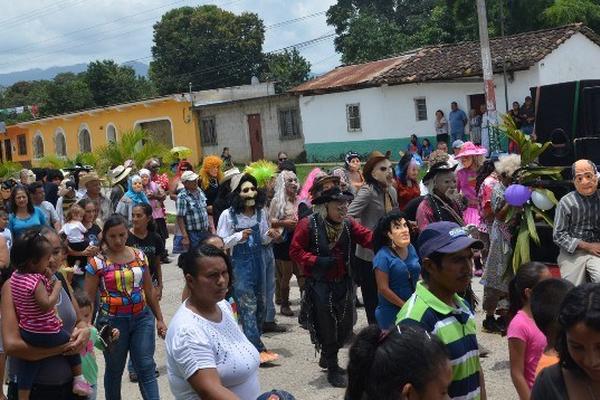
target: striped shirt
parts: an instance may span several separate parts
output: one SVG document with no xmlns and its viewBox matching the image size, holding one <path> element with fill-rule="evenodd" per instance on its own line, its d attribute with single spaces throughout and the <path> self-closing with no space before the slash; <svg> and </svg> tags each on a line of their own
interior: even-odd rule
<svg viewBox="0 0 600 400">
<path fill-rule="evenodd" d="M 404 322 L 414 322 L 421 326 L 429 332 L 435 334 L 446 346 L 450 355 L 453 374 L 452 381 L 448 391 L 449 396 L 453 399 L 467 400 L 474 399 L 480 399 L 481 395 L 480 382 L 480 375 L 481 368 L 479 358 L 479 353 L 476 335 L 476 325 L 474 316 L 464 300 L 455 294 L 454 301 L 459 307 L 453 308 L 436 297 L 424 286 L 423 282 L 418 282 L 414 293 L 405 304 L 398 314 L 396 323 Z"/>
<path fill-rule="evenodd" d="M 45 275 L 37 273 L 25 273 L 15 272 L 10 280 L 12 295 L 20 328 L 31 333 L 37 333 L 48 334 L 57 333 L 62 329 L 62 324 L 55 311 L 54 307 L 45 312 L 41 310 L 35 299 L 34 294 L 37 286 L 40 284 L 44 285 L 49 295 L 52 291 L 52 287 L 48 279 Z"/>
<path fill-rule="evenodd" d="M 570 253 L 574 253 L 577 248 L 580 241 L 595 243 L 600 241 L 600 196 L 597 192 L 590 196 L 583 196 L 576 191 L 572 191 L 561 198 L 555 213 L 553 237 L 554 242 L 562 249 Z"/>
</svg>

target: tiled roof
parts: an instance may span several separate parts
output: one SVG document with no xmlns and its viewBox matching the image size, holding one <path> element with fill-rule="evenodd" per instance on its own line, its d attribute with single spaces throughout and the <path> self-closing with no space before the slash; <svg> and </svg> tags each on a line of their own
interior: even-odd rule
<svg viewBox="0 0 600 400">
<path fill-rule="evenodd" d="M 313 80 L 306 82 L 290 91 L 303 94 L 341 91 L 387 84 L 391 85 L 440 80 L 448 80 L 482 75 L 480 45 L 478 41 L 424 47 L 392 58 L 362 64 L 339 67 Z M 561 27 L 517 34 L 490 40 L 493 67 L 495 72 L 501 72 L 504 58 L 508 71 L 524 70 L 534 65 L 575 34 L 579 32 L 600 46 L 600 37 L 582 24 L 573 24 Z"/>
</svg>

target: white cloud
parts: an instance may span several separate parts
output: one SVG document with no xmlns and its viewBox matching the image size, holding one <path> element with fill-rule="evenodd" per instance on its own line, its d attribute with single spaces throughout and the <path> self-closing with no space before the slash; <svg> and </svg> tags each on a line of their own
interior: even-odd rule
<svg viewBox="0 0 600 400">
<path fill-rule="evenodd" d="M 167 11 L 172 8 L 212 3 L 236 13 L 246 11 L 258 13 L 267 26 L 284 21 L 302 17 L 328 9 L 336 0 L 218 0 L 212 1 L 178 0 L 38 0 L 3 2 L 3 12 L 0 18 L 0 73 L 21 70 L 89 62 L 98 59 L 114 59 L 120 62 L 136 59 L 149 64 L 152 42 L 152 26 Z M 264 47 L 265 51 L 278 49 L 309 40 L 333 31 L 333 27 L 327 25 L 325 14 L 317 16 L 267 30 Z M 339 64 L 339 56 L 335 52 L 332 38 L 301 50 L 302 54 L 314 64 L 313 72 L 323 72 Z"/>
</svg>

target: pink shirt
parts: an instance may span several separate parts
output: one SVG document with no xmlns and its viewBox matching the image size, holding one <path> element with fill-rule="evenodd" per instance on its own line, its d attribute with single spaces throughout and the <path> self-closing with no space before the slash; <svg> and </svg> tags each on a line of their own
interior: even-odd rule
<svg viewBox="0 0 600 400">
<path fill-rule="evenodd" d="M 162 202 L 155 199 L 149 201 L 153 211 L 152 215 L 153 219 L 158 219 L 165 218 L 166 213 Z M 151 193 L 152 194 L 158 194 L 160 187 L 156 182 L 150 181 L 145 190 L 147 194 Z"/>
<path fill-rule="evenodd" d="M 40 284 L 44 285 L 50 295 L 52 288 L 48 279 L 45 275 L 37 273 L 23 273 L 15 272 L 10 280 L 11 284 L 11 291 L 20 328 L 31 333 L 41 333 L 45 334 L 58 333 L 62 327 L 62 323 L 53 308 L 48 311 L 43 312 L 38 305 L 35 299 L 34 294 L 36 287 Z"/>
<path fill-rule="evenodd" d="M 543 352 L 547 344 L 546 338 L 536 325 L 535 321 L 520 309 L 508 326 L 507 337 L 522 340 L 525 344 L 525 356 L 524 375 L 529 387 L 532 388 L 535 380 L 535 374 L 538 363 Z"/>
<path fill-rule="evenodd" d="M 477 195 L 475 191 L 476 184 L 477 172 L 470 169 L 463 168 L 456 172 L 457 186 L 458 191 L 462 193 L 469 201 L 470 205 L 471 204 L 477 201 Z"/>
</svg>

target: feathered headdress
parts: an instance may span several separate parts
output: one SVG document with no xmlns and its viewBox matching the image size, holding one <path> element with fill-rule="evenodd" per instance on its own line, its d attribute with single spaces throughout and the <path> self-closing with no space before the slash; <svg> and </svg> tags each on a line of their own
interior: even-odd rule
<svg viewBox="0 0 600 400">
<path fill-rule="evenodd" d="M 265 160 L 260 160 L 250 164 L 245 168 L 244 172 L 253 176 L 256 180 L 259 188 L 265 188 L 268 182 L 272 180 L 275 176 L 278 170 L 277 165 L 272 162 Z"/>
</svg>

